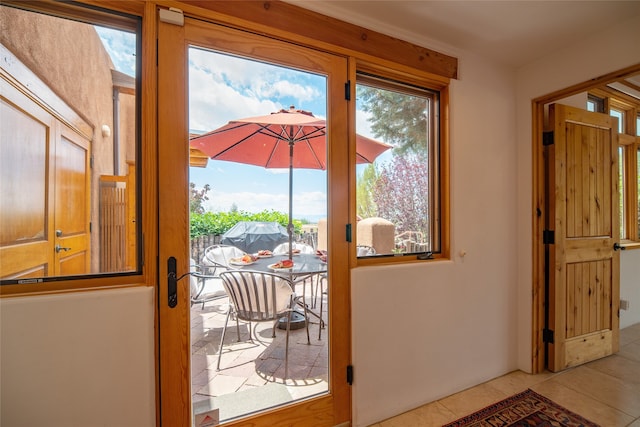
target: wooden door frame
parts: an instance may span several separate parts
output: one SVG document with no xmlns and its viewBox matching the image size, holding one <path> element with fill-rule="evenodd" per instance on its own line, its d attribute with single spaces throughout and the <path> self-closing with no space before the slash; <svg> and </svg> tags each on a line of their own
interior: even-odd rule
<svg viewBox="0 0 640 427">
<path fill-rule="evenodd" d="M 545 249 L 542 236 L 547 218 L 547 204 L 545 200 L 545 184 L 543 143 L 542 139 L 544 128 L 544 106 L 570 96 L 587 91 L 595 87 L 602 86 L 619 79 L 626 75 L 640 72 L 640 64 L 638 64 L 569 87 L 534 99 L 532 101 L 532 238 L 532 350 L 531 357 L 533 374 L 545 371 L 545 346 L 543 340 L 543 330 L 545 326 Z"/>
<path fill-rule="evenodd" d="M 328 146 L 329 158 L 327 172 L 329 199 L 328 206 L 330 253 L 329 283 L 331 283 L 329 321 L 330 328 L 326 339 L 330 339 L 329 370 L 329 389 L 327 393 L 290 404 L 236 421 L 229 421 L 224 425 L 288 425 L 331 426 L 351 421 L 351 395 L 346 376 L 347 366 L 350 362 L 350 318 L 349 265 L 338 260 L 348 258 L 349 243 L 340 237 L 348 221 L 349 211 L 347 205 L 336 202 L 347 198 L 346 186 L 339 183 L 349 181 L 349 147 L 342 143 L 348 136 L 347 119 L 348 103 L 344 96 L 344 88 L 348 75 L 348 59 L 342 56 L 239 30 L 193 18 L 186 14 L 183 26 L 159 22 L 158 67 L 159 148 L 158 169 L 163 171 L 159 178 L 159 224 L 162 231 L 159 235 L 159 281 L 160 367 L 161 412 L 162 425 L 183 425 L 189 418 L 191 403 L 190 347 L 182 345 L 189 333 L 183 329 L 188 323 L 190 306 L 186 300 L 188 280 L 178 282 L 178 300 L 176 308 L 168 308 L 166 277 L 168 277 L 167 258 L 173 255 L 177 260 L 177 276 L 188 270 L 186 253 L 188 234 L 187 168 L 189 164 L 187 103 L 188 95 L 188 49 L 190 45 L 214 49 L 313 72 L 320 72 L 327 75 Z M 170 211 L 162 209 L 163 205 L 173 207 Z M 184 142 L 183 147 L 174 147 L 180 141 Z"/>
</svg>

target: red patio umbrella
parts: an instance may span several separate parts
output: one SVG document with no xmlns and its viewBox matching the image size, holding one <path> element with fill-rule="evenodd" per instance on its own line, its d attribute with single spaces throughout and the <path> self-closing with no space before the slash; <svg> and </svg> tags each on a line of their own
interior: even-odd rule
<svg viewBox="0 0 640 427">
<path fill-rule="evenodd" d="M 289 256 L 290 258 L 293 232 L 292 213 L 293 168 L 302 168 L 326 170 L 326 122 L 310 113 L 291 106 L 289 110 L 282 110 L 268 115 L 234 120 L 216 130 L 191 138 L 190 147 L 199 149 L 212 159 L 255 165 L 267 168 L 289 168 Z M 391 146 L 360 135 L 356 135 L 356 163 L 370 163 Z"/>
</svg>

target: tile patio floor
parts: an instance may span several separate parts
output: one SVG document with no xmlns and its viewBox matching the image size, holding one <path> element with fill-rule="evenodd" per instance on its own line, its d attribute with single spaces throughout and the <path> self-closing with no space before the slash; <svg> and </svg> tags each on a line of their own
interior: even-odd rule
<svg viewBox="0 0 640 427">
<path fill-rule="evenodd" d="M 242 406 L 241 411 L 250 411 L 264 409 L 279 403 L 305 398 L 328 391 L 328 358 L 327 329 L 322 329 L 322 339 L 318 340 L 318 319 L 310 315 L 309 328 L 310 344 L 307 344 L 305 328 L 290 331 L 288 373 L 288 379 L 284 380 L 284 363 L 286 330 L 276 328 L 276 338 L 272 338 L 272 322 L 252 324 L 255 330 L 254 342 L 247 341 L 249 335 L 248 324 L 240 322 L 241 343 L 237 341 L 236 322 L 230 318 L 223 348 L 220 371 L 216 371 L 219 344 L 228 306 L 228 298 L 223 298 L 206 303 L 203 310 L 201 303 L 191 307 L 192 379 L 192 401 L 197 413 L 210 406 L 219 407 L 221 420 L 232 418 L 237 415 L 237 403 L 233 399 L 242 399 L 243 392 L 252 392 L 250 400 L 255 402 L 255 407 Z M 254 398 L 259 388 L 270 385 L 267 389 L 270 395 L 263 398 Z M 280 393 L 273 393 L 274 384 L 278 385 Z M 318 300 L 314 312 L 319 313 L 319 300 Z M 326 320 L 326 296 L 323 316 Z M 226 410 L 225 405 L 235 407 Z M 301 292 L 299 284 L 296 291 Z"/>
</svg>

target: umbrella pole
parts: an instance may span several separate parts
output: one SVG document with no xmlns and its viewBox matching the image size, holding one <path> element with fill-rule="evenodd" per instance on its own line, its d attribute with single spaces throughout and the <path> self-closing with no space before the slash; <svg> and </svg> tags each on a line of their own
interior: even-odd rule
<svg viewBox="0 0 640 427">
<path fill-rule="evenodd" d="M 293 153 L 294 143 L 291 139 L 289 142 L 290 153 L 289 170 L 289 212 L 288 225 L 287 229 L 289 236 L 289 260 L 292 260 L 293 239 L 293 235 L 294 229 L 292 221 L 292 198 L 293 176 Z"/>
</svg>

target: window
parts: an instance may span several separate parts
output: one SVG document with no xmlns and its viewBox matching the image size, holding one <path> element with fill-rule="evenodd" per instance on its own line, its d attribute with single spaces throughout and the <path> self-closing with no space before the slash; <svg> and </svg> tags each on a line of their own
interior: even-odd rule
<svg viewBox="0 0 640 427">
<path fill-rule="evenodd" d="M 640 142 L 640 100 L 627 94 L 616 91 L 610 88 L 604 89 L 595 89 L 588 94 L 587 105 L 587 110 L 605 112 L 618 119 L 618 146 L 619 174 L 620 238 L 623 242 L 640 242 L 640 167 L 640 160 L 639 156 Z"/>
<path fill-rule="evenodd" d="M 636 179 L 637 181 L 636 186 L 637 200 L 636 198 L 637 208 L 636 210 L 637 214 L 636 218 L 637 226 L 637 236 L 640 236 L 640 147 L 636 151 Z"/>
<path fill-rule="evenodd" d="M 617 118 L 618 120 L 618 133 L 622 133 L 621 134 L 625 133 L 625 128 L 624 123 L 625 115 L 623 111 L 620 111 L 615 109 L 611 109 L 610 111 L 610 115 Z"/>
<path fill-rule="evenodd" d="M 588 95 L 587 106 L 587 110 L 593 112 L 599 112 L 603 113 L 605 111 L 604 104 L 604 99 L 590 94 Z"/>
<path fill-rule="evenodd" d="M 0 275 L 3 285 L 24 284 L 26 293 L 35 286 L 47 291 L 46 283 L 63 278 L 82 278 L 88 275 L 138 274 L 141 269 L 139 178 L 140 45 L 141 23 L 139 18 L 76 5 L 65 6 L 32 2 L 17 7 L 2 5 L 0 11 L 3 29 L 0 39 L 7 66 L 2 76 L 0 155 Z M 63 10 L 64 16 L 74 16 L 70 20 L 56 15 L 56 10 Z"/>
<path fill-rule="evenodd" d="M 627 204 L 625 198 L 625 194 L 627 194 L 626 182 L 625 175 L 625 152 L 624 147 L 620 146 L 618 148 L 619 184 L 619 203 L 620 207 L 619 211 L 620 221 L 620 239 L 628 239 L 629 237 L 627 231 L 626 220 L 627 214 L 626 216 Z"/>
<path fill-rule="evenodd" d="M 356 133 L 375 139 L 392 147 L 370 163 L 362 162 L 356 166 L 357 234 L 358 256 L 363 257 L 414 255 L 427 252 L 441 253 L 440 182 L 440 144 L 439 121 L 440 95 L 438 91 L 401 83 L 369 74 L 359 73 L 356 88 Z"/>
</svg>

